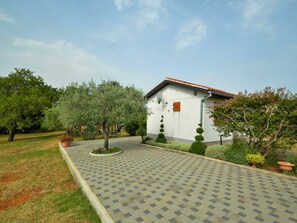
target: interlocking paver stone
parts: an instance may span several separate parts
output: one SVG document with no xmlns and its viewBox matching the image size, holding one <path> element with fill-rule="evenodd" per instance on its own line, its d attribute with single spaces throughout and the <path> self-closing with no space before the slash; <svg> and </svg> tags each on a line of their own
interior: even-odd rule
<svg viewBox="0 0 297 223">
<path fill-rule="evenodd" d="M 119 155 L 108 157 L 93 157 L 88 154 L 94 147 L 104 146 L 102 141 L 92 141 L 74 142 L 72 146 L 66 149 L 74 163 L 112 217 L 117 222 L 229 222 L 297 222 L 297 180 L 286 178 L 228 164 L 204 159 L 200 157 L 176 153 L 149 147 L 139 144 L 140 138 L 131 137 L 110 140 L 110 146 L 120 146 L 125 151 Z"/>
</svg>

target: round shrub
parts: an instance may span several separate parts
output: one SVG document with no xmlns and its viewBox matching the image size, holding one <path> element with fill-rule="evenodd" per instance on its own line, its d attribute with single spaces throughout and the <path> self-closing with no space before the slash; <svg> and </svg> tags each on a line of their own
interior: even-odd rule
<svg viewBox="0 0 297 223">
<path fill-rule="evenodd" d="M 198 134 L 202 134 L 204 131 L 202 127 L 200 127 L 196 129 L 196 131 Z"/>
<path fill-rule="evenodd" d="M 158 136 L 158 138 L 165 138 L 165 135 L 163 133 L 159 133 Z"/>
<path fill-rule="evenodd" d="M 247 154 L 245 158 L 246 158 L 247 161 L 251 164 L 259 165 L 263 165 L 265 161 L 265 159 L 262 155 L 256 154 Z"/>
<path fill-rule="evenodd" d="M 199 124 L 199 126 L 196 130 L 197 133 L 199 134 L 195 136 L 195 138 L 196 142 L 192 143 L 191 147 L 190 148 L 189 152 L 198 154 L 203 155 L 205 155 L 205 151 L 207 147 L 207 145 L 201 141 L 205 140 L 204 139 L 204 136 L 203 138 L 202 133 L 205 131 L 202 128 L 202 124 Z"/>
<path fill-rule="evenodd" d="M 164 128 L 164 124 L 162 124 L 161 123 L 160 128 Z"/>
<path fill-rule="evenodd" d="M 196 141 L 203 141 L 204 139 L 205 138 L 201 135 L 196 135 L 195 138 Z"/>
<path fill-rule="evenodd" d="M 228 148 L 224 145 L 212 145 L 214 146 L 209 146 L 205 151 L 205 156 L 217 159 L 223 160 L 227 159 L 225 157 L 225 152 L 226 152 Z"/>
<path fill-rule="evenodd" d="M 159 138 L 159 136 L 156 140 L 156 142 L 165 143 L 167 143 L 167 139 L 165 138 Z"/>
<path fill-rule="evenodd" d="M 189 151 L 192 153 L 195 153 L 201 155 L 205 155 L 205 151 L 207 147 L 208 146 L 204 143 L 200 142 L 196 142 L 192 143 L 192 144 Z"/>
</svg>

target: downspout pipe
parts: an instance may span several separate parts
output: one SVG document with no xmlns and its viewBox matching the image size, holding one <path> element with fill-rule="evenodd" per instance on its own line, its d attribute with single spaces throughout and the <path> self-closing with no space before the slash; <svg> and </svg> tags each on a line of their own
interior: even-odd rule
<svg viewBox="0 0 297 223">
<path fill-rule="evenodd" d="M 207 99 L 212 97 L 212 91 L 208 91 L 208 95 L 206 96 L 202 99 L 201 98 L 200 111 L 200 122 L 202 126 L 203 124 L 203 113 L 204 109 L 203 111 L 204 105 L 204 101 Z"/>
</svg>

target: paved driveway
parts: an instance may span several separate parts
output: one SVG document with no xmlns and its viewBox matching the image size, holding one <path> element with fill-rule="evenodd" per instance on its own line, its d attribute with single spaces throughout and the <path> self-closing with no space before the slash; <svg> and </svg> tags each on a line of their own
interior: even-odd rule
<svg viewBox="0 0 297 223">
<path fill-rule="evenodd" d="M 75 142 L 73 146 L 66 149 L 71 158 L 110 214 L 116 222 L 237 222 L 297 222 L 297 181 L 286 178 L 268 174 L 253 170 L 188 155 L 156 149 L 139 144 L 140 137 L 134 137 L 111 140 L 111 146 L 120 146 L 125 150 L 122 154 L 110 157 L 95 157 L 89 156 L 89 152 L 98 145 L 103 145 L 103 141 L 95 141 Z"/>
</svg>

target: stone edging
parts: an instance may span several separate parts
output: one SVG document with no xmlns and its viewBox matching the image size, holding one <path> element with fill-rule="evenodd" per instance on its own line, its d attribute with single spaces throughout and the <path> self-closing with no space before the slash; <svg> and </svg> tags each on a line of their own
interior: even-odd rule
<svg viewBox="0 0 297 223">
<path fill-rule="evenodd" d="M 84 192 L 92 206 L 93 206 L 97 213 L 100 217 L 102 222 L 105 223 L 114 223 L 114 221 L 108 212 L 102 204 L 87 182 L 83 177 L 65 150 L 61 144 L 60 142 L 59 144 L 59 148 L 61 153 L 69 168 L 71 173 L 76 181 L 80 186 L 83 192 Z"/>
<path fill-rule="evenodd" d="M 114 153 L 104 154 L 95 154 L 91 152 L 90 151 L 89 155 L 98 157 L 102 157 L 113 156 L 119 154 L 123 152 L 122 150 L 119 151 Z"/>
<path fill-rule="evenodd" d="M 254 170 L 260 172 L 265 173 L 269 175 L 274 175 L 279 177 L 288 178 L 288 179 L 297 181 L 297 177 L 290 176 L 285 174 L 278 173 L 271 171 L 251 167 L 237 164 L 221 160 L 195 154 L 178 150 L 164 148 L 162 147 L 154 146 L 146 144 L 141 144 L 143 145 L 157 149 L 159 149 L 171 152 L 179 153 L 185 155 L 193 156 L 194 157 L 198 157 L 203 159 L 210 160 L 221 163 L 228 164 L 234 166 L 251 170 Z"/>
</svg>

